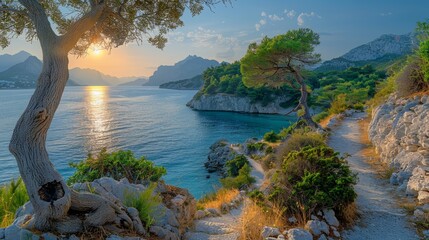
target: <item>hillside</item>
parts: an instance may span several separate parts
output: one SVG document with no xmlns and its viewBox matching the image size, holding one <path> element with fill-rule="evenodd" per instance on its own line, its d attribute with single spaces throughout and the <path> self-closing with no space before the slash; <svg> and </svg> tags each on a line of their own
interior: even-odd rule
<svg viewBox="0 0 429 240">
<path fill-rule="evenodd" d="M 83 68 L 85 69 L 79 68 L 74 68 L 70 70 L 70 79 L 72 79 L 77 83 L 80 85 L 97 86 L 115 86 L 127 83 L 135 80 L 139 77 L 116 77 L 104 74 L 101 72 L 93 69 Z"/>
<path fill-rule="evenodd" d="M 4 71 L 16 64 L 23 62 L 29 57 L 32 55 L 25 51 L 21 51 L 13 55 L 8 54 L 0 55 L 0 72 L 3 71 Z"/>
<path fill-rule="evenodd" d="M 413 49 L 417 46 L 415 35 L 411 34 L 400 35 L 386 34 L 366 44 L 356 47 L 340 57 L 324 62 L 321 66 L 315 69 L 317 71 L 323 71 L 344 70 L 350 67 L 356 67 L 363 66 L 368 64 L 372 65 L 376 68 L 382 68 L 392 63 L 399 58 L 411 53 Z"/>
<path fill-rule="evenodd" d="M 148 82 L 143 85 L 149 86 L 158 86 L 165 83 L 175 81 L 192 78 L 203 73 L 207 68 L 212 67 L 219 66 L 219 62 L 212 60 L 205 59 L 197 56 L 189 56 L 183 60 L 178 62 L 172 66 L 167 66 L 163 65 L 158 67 L 158 68 L 150 78 Z"/>
<path fill-rule="evenodd" d="M 166 89 L 185 90 L 196 90 L 200 89 L 203 86 L 204 82 L 203 77 L 202 75 L 198 75 L 192 78 L 171 82 L 165 83 L 160 85 L 159 87 L 162 88 Z"/>
<path fill-rule="evenodd" d="M 37 58 L 33 56 L 29 56 L 24 62 L 19 63 L 0 73 L 0 89 L 13 88 L 33 88 L 36 86 L 36 82 L 41 71 L 42 67 L 42 62 Z M 74 86 L 78 85 L 75 81 L 69 80 L 67 84 L 69 86 Z"/>
<path fill-rule="evenodd" d="M 147 81 L 148 83 L 148 78 L 146 77 L 142 77 L 138 78 L 134 80 L 124 83 L 120 84 L 120 86 L 140 86 L 146 83 Z"/>
<path fill-rule="evenodd" d="M 13 55 L 0 55 L 0 70 L 2 66 L 7 66 L 11 65 L 10 67 L 0 73 L 0 88 L 4 89 L 11 88 L 34 88 L 38 77 L 42 68 L 42 62 L 36 57 L 31 55 L 23 51 Z M 77 86 L 81 85 L 86 86 L 115 86 L 133 82 L 140 77 L 116 77 L 104 74 L 103 73 L 93 69 L 88 69 L 74 68 L 69 71 L 70 78 L 67 84 L 69 86 Z M 134 84 L 139 86 L 145 82 L 139 80 Z M 24 59 L 21 61 L 23 56 L 29 56 Z M 17 63 L 10 65 L 15 62 Z"/>
</svg>

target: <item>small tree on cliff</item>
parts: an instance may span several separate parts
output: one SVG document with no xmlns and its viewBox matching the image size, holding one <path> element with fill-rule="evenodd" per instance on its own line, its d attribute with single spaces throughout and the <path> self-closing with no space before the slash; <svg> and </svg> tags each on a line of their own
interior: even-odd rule
<svg viewBox="0 0 429 240">
<path fill-rule="evenodd" d="M 241 60 L 241 70 L 243 77 L 243 82 L 248 86 L 257 86 L 266 85 L 276 87 L 280 86 L 286 83 L 290 86 L 299 89 L 301 92 L 299 103 L 291 112 L 302 108 L 302 117 L 311 128 L 318 128 L 317 124 L 312 120 L 307 103 L 308 93 L 307 87 L 300 70 L 306 65 L 314 64 L 320 61 L 320 54 L 314 54 L 314 47 L 319 44 L 319 36 L 310 29 L 289 30 L 286 34 L 276 36 L 272 38 L 265 37 L 260 44 L 254 43 L 249 45 L 247 53 Z"/>
<path fill-rule="evenodd" d="M 163 48 L 166 42 L 165 36 L 168 31 L 183 25 L 181 18 L 187 8 L 194 15 L 199 14 L 204 7 L 228 0 L 176 0 L 172 1 L 154 0 L 147 1 L 135 0 L 0 0 L 0 46 L 4 48 L 8 46 L 11 38 L 25 33 L 27 40 L 39 39 L 43 55 L 43 67 L 34 93 L 26 109 L 16 124 L 9 147 L 11 152 L 16 158 L 21 176 L 24 181 L 34 209 L 34 214 L 26 227 L 42 230 L 52 230 L 62 233 L 78 232 L 84 228 L 112 224 L 118 227 L 132 227 L 132 222 L 124 210 L 115 204 L 97 195 L 76 192 L 70 189 L 50 161 L 45 145 L 48 130 L 60 101 L 64 88 L 69 77 L 68 66 L 68 53 L 82 55 L 93 44 L 97 44 L 108 50 L 133 41 L 141 42 L 146 39 L 156 47 Z M 55 24 L 57 31 L 53 30 L 51 23 Z"/>
</svg>

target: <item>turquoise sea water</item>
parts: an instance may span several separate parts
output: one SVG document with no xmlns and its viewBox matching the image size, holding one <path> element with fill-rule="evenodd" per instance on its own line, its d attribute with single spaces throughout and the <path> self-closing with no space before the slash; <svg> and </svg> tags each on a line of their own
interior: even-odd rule
<svg viewBox="0 0 429 240">
<path fill-rule="evenodd" d="M 203 165 L 207 157 L 210 145 L 220 139 L 225 139 L 233 143 L 243 142 L 247 139 L 253 137 L 260 137 L 267 131 L 280 129 L 288 126 L 293 119 L 282 116 L 246 114 L 221 112 L 201 112 L 193 111 L 184 105 L 188 102 L 197 91 L 181 91 L 160 89 L 153 87 L 92 87 L 67 87 L 60 105 L 48 134 L 47 146 L 51 161 L 66 179 L 75 171 L 68 166 L 68 162 L 75 162 L 84 159 L 89 152 L 96 152 L 105 147 L 109 150 L 130 149 L 138 156 L 144 155 L 157 164 L 166 167 L 168 173 L 164 178 L 167 183 L 187 188 L 198 198 L 203 194 L 212 191 L 214 186 L 218 185 L 218 178 L 217 174 L 211 174 L 211 178 L 206 179 L 207 173 Z M 8 150 L 8 145 L 15 123 L 26 106 L 33 90 L 0 90 L 0 183 L 6 182 L 19 176 L 15 160 Z"/>
</svg>

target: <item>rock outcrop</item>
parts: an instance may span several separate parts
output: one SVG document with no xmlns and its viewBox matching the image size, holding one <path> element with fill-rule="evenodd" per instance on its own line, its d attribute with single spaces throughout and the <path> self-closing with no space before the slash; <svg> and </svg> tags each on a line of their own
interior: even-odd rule
<svg viewBox="0 0 429 240">
<path fill-rule="evenodd" d="M 285 102 L 286 102 L 290 99 L 286 97 L 278 97 L 273 101 L 265 105 L 259 102 L 252 102 L 251 98 L 245 97 L 241 97 L 233 95 L 224 94 L 220 94 L 210 95 L 203 95 L 194 97 L 191 101 L 187 103 L 187 106 L 195 110 L 206 111 L 218 111 L 239 112 L 252 113 L 275 114 L 285 114 L 289 112 L 292 108 L 284 108 L 280 105 Z"/>
<path fill-rule="evenodd" d="M 185 189 L 167 185 L 162 182 L 158 182 L 155 192 L 160 195 L 162 199 L 162 203 L 157 206 L 155 219 L 153 224 L 149 230 L 151 235 L 155 235 L 160 239 L 177 240 L 181 239 L 184 234 L 186 229 L 193 223 L 196 211 L 196 201 L 192 195 Z M 140 219 L 138 210 L 132 207 L 127 208 L 124 204 L 128 197 L 137 196 L 148 187 L 140 184 L 131 184 L 125 178 L 120 181 L 105 177 L 89 183 L 80 183 L 73 186 L 74 191 L 82 191 L 95 193 L 125 208 L 127 213 L 131 217 L 137 236 L 133 237 L 120 237 L 116 235 L 109 236 L 108 239 L 143 239 L 147 234 Z M 0 229 L 0 239 L 10 240 L 21 239 L 78 239 L 76 235 L 66 236 L 56 236 L 51 233 L 34 233 L 22 227 L 27 220 L 30 214 L 34 213 L 30 201 L 17 211 L 16 219 L 12 225 L 5 229 Z M 108 233 L 110 229 L 105 229 Z"/>
<path fill-rule="evenodd" d="M 406 191 L 407 194 L 418 197 L 420 204 L 424 204 L 429 203 L 429 96 L 417 96 L 407 99 L 402 98 L 398 99 L 393 96 L 390 97 L 387 102 L 374 110 L 372 114 L 373 118 L 370 125 L 369 136 L 375 146 L 383 161 L 396 170 L 391 177 L 390 182 L 395 185 L 399 185 L 399 189 Z"/>
<path fill-rule="evenodd" d="M 221 174 L 221 175 L 225 175 L 226 171 L 225 166 L 226 162 L 234 158 L 235 154 L 235 153 L 228 142 L 224 140 L 219 140 L 210 147 L 210 151 L 208 155 L 207 162 L 204 164 L 208 172 L 217 172 Z"/>
</svg>

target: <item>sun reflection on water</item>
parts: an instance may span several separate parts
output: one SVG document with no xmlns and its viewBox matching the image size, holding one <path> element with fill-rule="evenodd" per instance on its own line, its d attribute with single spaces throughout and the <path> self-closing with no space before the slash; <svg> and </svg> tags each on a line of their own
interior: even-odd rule
<svg viewBox="0 0 429 240">
<path fill-rule="evenodd" d="M 86 115 L 88 123 L 84 124 L 89 128 L 88 137 L 85 146 L 87 150 L 92 151 L 97 151 L 104 147 L 108 148 L 112 147 L 111 125 L 111 115 L 108 104 L 109 94 L 109 88 L 105 86 L 86 86 L 85 89 L 85 103 Z"/>
</svg>

